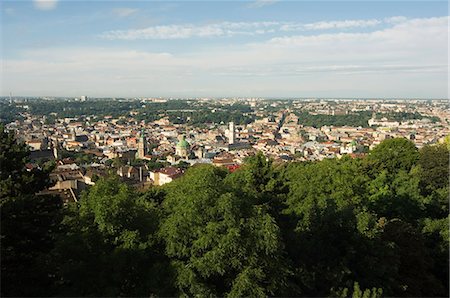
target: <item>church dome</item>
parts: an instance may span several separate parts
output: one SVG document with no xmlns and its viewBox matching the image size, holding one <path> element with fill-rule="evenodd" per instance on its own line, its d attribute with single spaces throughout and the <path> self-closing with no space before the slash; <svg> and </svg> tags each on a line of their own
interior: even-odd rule
<svg viewBox="0 0 450 298">
<path fill-rule="evenodd" d="M 190 144 L 186 141 L 184 135 L 183 138 L 177 143 L 177 147 L 180 148 L 186 149 L 190 147 Z"/>
</svg>

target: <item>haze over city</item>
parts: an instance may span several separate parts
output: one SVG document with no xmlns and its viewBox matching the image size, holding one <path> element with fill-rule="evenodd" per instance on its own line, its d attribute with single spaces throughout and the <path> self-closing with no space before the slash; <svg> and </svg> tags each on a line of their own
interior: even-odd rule
<svg viewBox="0 0 450 298">
<path fill-rule="evenodd" d="M 388 1 L 374 2 L 276 1 L 234 2 L 208 1 L 195 2 L 125 1 L 1 1 L 2 47 L 1 96 L 78 96 L 85 94 L 96 97 L 139 97 L 152 96 L 175 97 L 236 96 L 251 97 L 320 97 L 447 98 L 448 68 L 448 15 L 447 2 Z"/>
</svg>

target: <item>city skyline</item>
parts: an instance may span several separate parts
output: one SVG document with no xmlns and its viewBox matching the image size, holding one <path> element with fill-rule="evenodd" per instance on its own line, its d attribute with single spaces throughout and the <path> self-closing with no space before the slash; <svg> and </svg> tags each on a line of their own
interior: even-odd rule
<svg viewBox="0 0 450 298">
<path fill-rule="evenodd" d="M 446 2 L 347 2 L 335 1 L 305 2 L 262 1 L 248 2 L 155 2 L 140 1 L 122 2 L 77 2 L 53 1 L 4 1 L 1 6 L 2 20 L 2 88 L 0 95 L 49 96 L 136 97 L 156 96 L 173 97 L 230 96 L 253 97 L 323 97 L 448 98 L 448 15 Z"/>
</svg>

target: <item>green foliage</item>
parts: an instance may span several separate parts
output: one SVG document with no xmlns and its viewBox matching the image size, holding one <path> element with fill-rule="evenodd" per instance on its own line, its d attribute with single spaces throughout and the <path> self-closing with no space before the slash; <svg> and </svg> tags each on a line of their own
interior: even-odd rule
<svg viewBox="0 0 450 298">
<path fill-rule="evenodd" d="M 381 216 L 392 218 L 401 218 L 410 221 L 419 218 L 421 213 L 425 210 L 424 199 L 420 196 L 419 187 L 419 180 L 417 176 L 408 174 L 406 171 L 400 171 L 394 176 L 389 176 L 386 170 L 383 170 L 377 177 L 369 182 L 367 191 L 369 196 L 368 199 L 368 205 L 371 210 L 375 210 Z"/>
<path fill-rule="evenodd" d="M 50 196 L 34 195 L 50 184 L 48 173 L 50 169 L 43 170 L 37 169 L 28 172 L 25 168 L 29 153 L 25 145 L 17 142 L 13 134 L 5 132 L 4 128 L 0 124 L 0 191 L 1 225 L 1 296 L 47 296 L 53 293 L 53 274 L 48 253 L 53 247 L 56 233 L 60 219 L 61 199 Z"/>
<path fill-rule="evenodd" d="M 299 112 L 295 114 L 299 117 L 298 123 L 304 126 L 309 126 L 317 128 L 324 126 L 341 126 L 368 127 L 368 121 L 371 117 L 371 112 L 360 112 L 352 114 L 338 115 L 327 115 L 321 114 L 317 115 L 313 115 L 307 112 Z"/>
<path fill-rule="evenodd" d="M 237 171 L 228 175 L 225 182 L 231 186 L 238 195 L 257 204 L 269 204 L 268 207 L 274 206 L 275 202 L 280 200 L 283 194 L 287 190 L 283 189 L 283 185 L 279 177 L 279 172 L 272 166 L 272 160 L 268 159 L 260 152 L 259 152 L 254 156 L 247 158 L 244 165 Z"/>
<path fill-rule="evenodd" d="M 426 146 L 418 151 L 412 143 L 401 138 L 383 141 L 364 159 L 344 158 L 278 165 L 260 153 L 248 158 L 240 168 L 232 173 L 210 165 L 196 165 L 188 168 L 184 176 L 162 187 L 153 187 L 143 193 L 138 192 L 115 177 L 98 178 L 95 185 L 83 194 L 79 204 L 69 205 L 61 215 L 61 201 L 43 196 L 34 196 L 34 192 L 48 185 L 48 169 L 28 172 L 24 167 L 29 152 L 2 128 L 0 145 L 2 212 L 2 296 L 193 296 L 248 297 L 283 296 L 335 297 L 428 296 L 447 296 L 449 287 L 448 251 L 449 247 L 448 186 L 448 149 L 442 146 Z M 152 159 L 148 165 L 156 167 L 161 164 Z"/>
<path fill-rule="evenodd" d="M 376 288 L 361 290 L 361 289 L 358 282 L 355 282 L 353 286 L 353 291 L 350 295 L 348 288 L 344 288 L 337 291 L 331 291 L 333 292 L 333 296 L 343 298 L 349 297 L 356 298 L 381 298 L 384 291 L 380 288 Z"/>
<path fill-rule="evenodd" d="M 79 208 L 74 205 L 68 212 L 64 221 L 64 234 L 60 235 L 58 246 L 54 251 L 54 256 L 62 265 L 58 273 L 61 279 L 59 294 L 65 296 L 139 296 L 160 295 L 164 296 L 173 295 L 173 291 L 171 279 L 172 271 L 167 259 L 162 252 L 162 247 L 157 234 L 161 213 L 155 194 L 150 192 L 144 195 L 140 195 L 114 177 L 100 179 L 88 192 L 84 194 Z"/>
<path fill-rule="evenodd" d="M 168 215 L 162 226 L 161 232 L 166 244 L 166 251 L 177 269 L 177 286 L 183 295 L 192 296 L 223 296 L 274 295 L 281 289 L 285 270 L 281 265 L 282 245 L 277 225 L 264 206 L 256 205 L 249 201 L 242 200 L 222 182 L 227 172 L 211 166 L 197 166 L 188 170 L 185 176 L 167 187 L 167 195 L 164 206 Z"/>
<path fill-rule="evenodd" d="M 390 112 L 386 113 L 377 113 L 376 116 L 377 119 L 386 118 L 389 120 L 387 121 L 392 121 L 403 122 L 409 120 L 420 120 L 425 118 L 430 120 L 434 123 L 440 121 L 439 117 L 433 116 L 424 116 L 421 114 L 417 112 L 411 113 L 413 112 Z"/>
<path fill-rule="evenodd" d="M 419 185 L 420 179 L 417 164 L 418 150 L 407 141 L 394 139 L 385 141 L 372 151 L 371 155 L 363 160 L 353 160 L 346 158 L 309 163 L 292 164 L 288 166 L 284 174 L 289 192 L 286 199 L 286 207 L 283 211 L 287 216 L 282 230 L 288 254 L 295 269 L 291 283 L 301 287 L 299 291 L 311 296 L 327 296 L 327 288 L 352 288 L 354 279 L 367 288 L 381 288 L 387 296 L 428 295 L 442 295 L 449 284 L 444 280 L 445 272 L 440 264 L 433 264 L 430 257 L 434 250 L 428 248 L 418 226 L 421 218 L 429 203 L 421 194 Z M 442 258 L 442 254 L 434 252 L 436 258 Z M 433 241 L 429 238 L 430 244 L 442 241 Z M 363 291 L 362 295 L 370 295 Z"/>
<path fill-rule="evenodd" d="M 386 169 L 387 174 L 394 174 L 402 170 L 409 172 L 416 163 L 419 157 L 418 151 L 413 142 L 403 138 L 396 138 L 392 139 L 389 139 L 382 142 L 371 151 L 367 159 L 367 163 L 370 168 L 369 171 L 375 175 Z"/>
<path fill-rule="evenodd" d="M 441 295 L 444 295 L 449 290 L 449 268 L 448 264 L 449 260 L 449 245 L 450 241 L 449 230 L 450 215 L 444 218 L 436 219 L 427 218 L 423 220 L 422 227 L 422 231 L 426 247 L 427 247 L 429 254 L 433 261 L 434 265 L 432 269 L 433 273 L 440 282 L 441 280 L 442 286 Z"/>
<path fill-rule="evenodd" d="M 410 224 L 397 219 L 394 219 L 387 222 L 383 232 L 382 240 L 387 242 L 392 246 L 394 253 L 390 258 L 386 259 L 391 265 L 391 269 L 394 270 L 396 283 L 391 285 L 392 296 L 422 297 L 423 296 L 438 296 L 444 293 L 442 285 L 431 272 L 432 266 L 432 260 L 429 255 L 426 248 L 423 237 L 419 230 Z"/>
<path fill-rule="evenodd" d="M 148 165 L 148 170 L 156 170 L 170 165 L 170 163 L 166 162 L 162 162 L 156 161 L 156 158 L 153 159 L 148 161 L 146 161 L 147 167 Z"/>
<path fill-rule="evenodd" d="M 2 101 L 0 101 L 0 123 L 7 124 L 16 120 L 21 120 L 24 118 L 19 114 L 24 111 L 24 109 L 14 104 L 10 104 Z"/>
<path fill-rule="evenodd" d="M 90 153 L 80 152 L 76 152 L 64 150 L 62 150 L 61 154 L 61 158 L 70 158 L 74 160 L 76 164 L 89 164 L 95 162 L 99 160 L 94 154 Z"/>
<path fill-rule="evenodd" d="M 415 113 L 407 112 L 390 112 L 388 113 L 378 113 L 376 114 L 376 118 L 380 119 L 384 117 L 388 119 L 388 121 L 396 121 L 400 122 L 408 120 L 422 119 L 423 117 L 420 113 L 416 112 Z"/>
<path fill-rule="evenodd" d="M 445 217 L 449 212 L 449 205 L 448 201 L 449 195 L 449 158 L 450 154 L 449 149 L 445 144 L 438 144 L 440 145 L 425 146 L 419 151 L 418 170 L 420 192 L 425 198 L 428 205 L 427 212 L 431 217 Z"/>
<path fill-rule="evenodd" d="M 60 101 L 62 100 L 52 101 L 42 100 L 32 101 L 28 103 L 31 113 L 35 115 L 48 115 L 55 112 L 59 118 L 87 116 L 94 115 L 98 117 L 109 115 L 116 117 L 128 114 L 131 110 L 139 108 L 142 104 L 138 101 L 121 101 L 104 99 L 98 100 L 91 99 L 91 100 L 83 102 L 79 101 Z"/>
<path fill-rule="evenodd" d="M 1 203 L 3 203 L 10 198 L 14 198 L 23 195 L 33 195 L 51 184 L 48 173 L 53 169 L 51 167 L 43 169 L 34 169 L 28 172 L 24 165 L 29 161 L 29 152 L 25 145 L 22 143 L 17 142 L 13 133 L 4 131 L 4 126 L 0 125 L 0 195 Z"/>
<path fill-rule="evenodd" d="M 215 111 L 213 114 L 209 111 L 198 111 L 188 112 L 179 111 L 175 112 L 169 112 L 169 119 L 172 123 L 177 124 L 182 124 L 187 123 L 193 125 L 201 125 L 207 123 L 227 123 L 232 121 L 239 125 L 248 124 L 253 122 L 254 118 L 248 115 L 245 115 L 238 111 Z"/>
<path fill-rule="evenodd" d="M 177 167 L 182 169 L 186 169 L 190 167 L 190 164 L 188 162 L 181 160 L 177 165 Z"/>
<path fill-rule="evenodd" d="M 366 263 L 375 264 L 378 260 L 378 247 L 374 244 L 380 231 L 376 224 L 376 215 L 368 211 L 364 203 L 365 190 L 364 185 L 367 179 L 361 171 L 360 161 L 347 158 L 339 160 L 325 160 L 316 163 L 302 164 L 293 164 L 287 170 L 286 176 L 289 192 L 286 201 L 286 207 L 282 212 L 288 215 L 290 226 L 286 226 L 284 230 L 288 253 L 296 268 L 292 283 L 299 285 L 302 291 L 308 295 L 314 295 L 324 296 L 329 294 L 327 290 L 336 285 L 348 284 L 353 279 L 353 275 L 369 277 L 373 279 L 381 278 L 385 272 L 385 268 L 369 271 Z M 367 253 L 372 249 L 372 253 L 365 255 L 363 251 Z"/>
</svg>

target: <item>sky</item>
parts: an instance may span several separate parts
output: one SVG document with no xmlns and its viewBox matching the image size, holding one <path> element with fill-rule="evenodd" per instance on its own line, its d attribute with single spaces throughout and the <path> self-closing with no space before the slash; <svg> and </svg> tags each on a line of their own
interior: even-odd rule
<svg viewBox="0 0 450 298">
<path fill-rule="evenodd" d="M 96 1 L 52 0 L 16 1 L 1 0 L 0 5 L 1 42 L 0 47 L 1 75 L 0 95 L 35 96 L 148 97 L 306 97 L 399 98 L 448 98 L 448 53 L 449 15 L 446 1 L 291 1 L 260 0 L 254 1 Z"/>
</svg>

